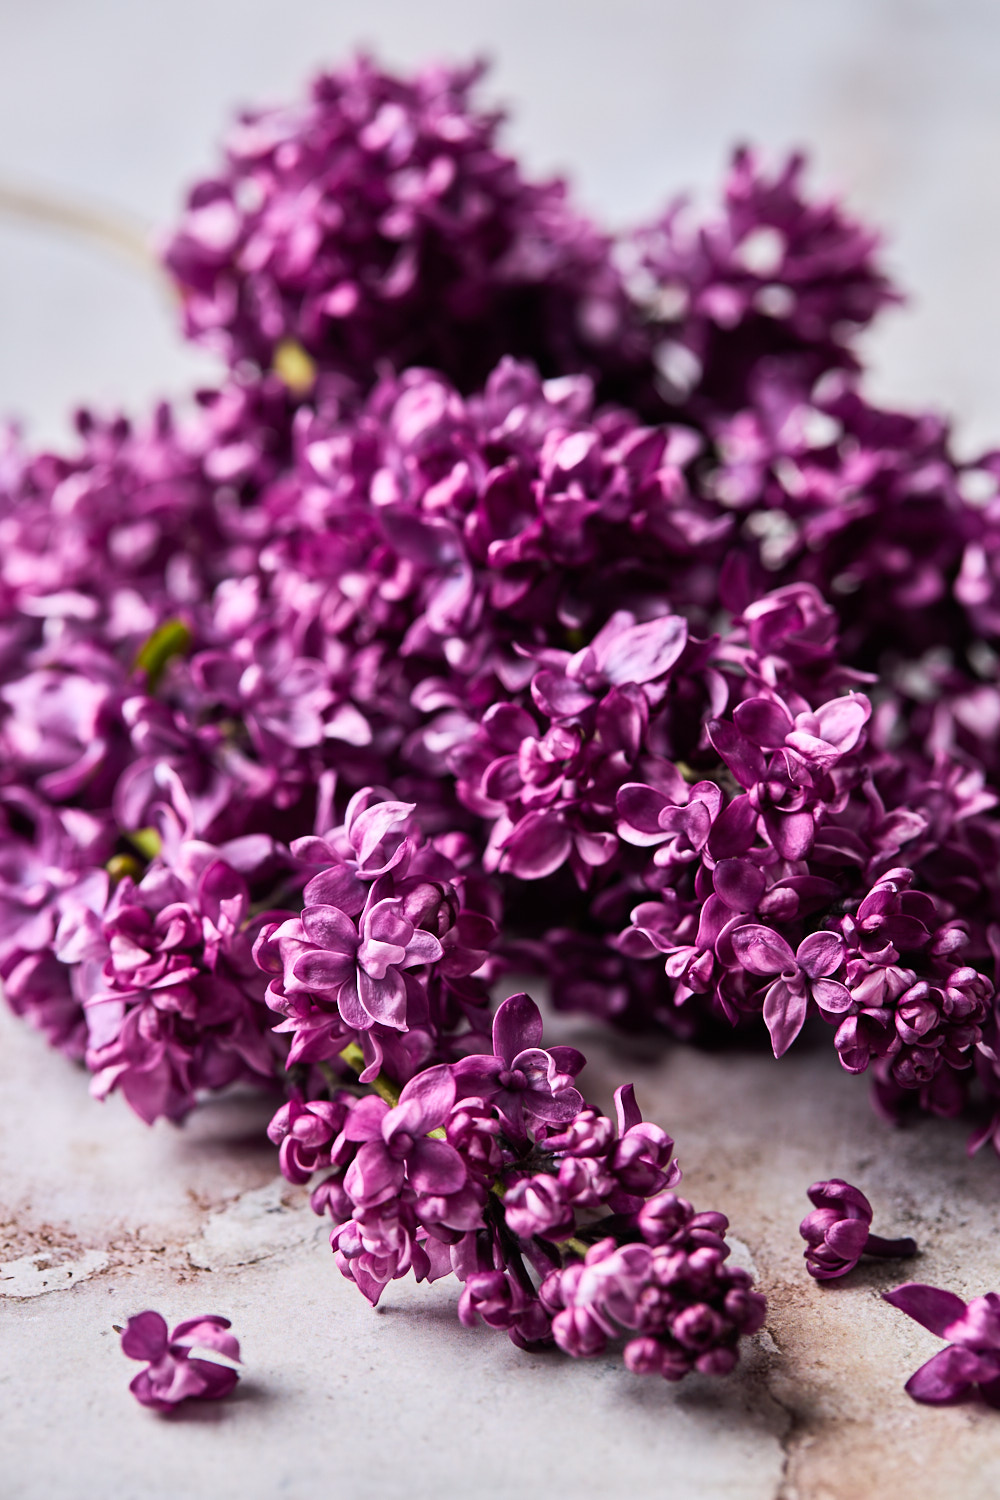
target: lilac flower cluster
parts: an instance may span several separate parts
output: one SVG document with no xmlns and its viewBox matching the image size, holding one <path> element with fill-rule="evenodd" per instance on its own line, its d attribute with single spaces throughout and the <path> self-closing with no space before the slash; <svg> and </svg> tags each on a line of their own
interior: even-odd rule
<svg viewBox="0 0 1000 1500">
<path fill-rule="evenodd" d="M 653 225 L 612 239 L 573 210 L 561 184 L 532 184 L 496 146 L 499 119 L 473 105 L 476 68 L 392 78 L 365 60 L 317 80 L 304 106 L 244 116 L 219 174 L 197 186 L 166 252 L 190 333 L 222 350 L 232 369 L 182 417 L 160 407 L 145 423 L 80 414 L 75 454 L 28 453 L 14 433 L 0 442 L 0 976 L 10 1005 L 91 1070 L 100 1097 L 118 1087 L 144 1119 L 181 1118 L 204 1090 L 251 1078 L 283 1091 L 272 1133 L 293 1182 L 325 1170 L 315 1203 L 334 1218 L 338 1263 L 372 1299 L 396 1275 L 460 1275 L 463 1315 L 584 1353 L 623 1333 L 634 1368 L 723 1370 L 761 1311 L 743 1276 L 726 1268 L 720 1221 L 676 1199 L 668 1139 L 633 1116 L 625 1094 L 618 1134 L 575 1091 L 578 1054 L 543 1046 L 531 1002 L 506 1002 L 490 1039 L 490 989 L 505 970 L 536 971 L 556 1002 L 633 1029 L 765 1028 L 780 1057 L 812 1018 L 828 1024 L 842 1066 L 871 1074 L 881 1111 L 981 1109 L 979 1140 L 1000 1141 L 1000 1020 L 995 986 L 1000 857 L 1000 456 L 957 463 L 943 422 L 874 409 L 862 396 L 852 335 L 895 295 L 878 266 L 875 238 L 834 204 L 808 199 L 797 158 L 772 174 L 748 151 L 734 158 L 720 214 L 695 221 L 676 203 Z M 861 1230 L 817 1223 L 816 1266 L 846 1264 Z"/>
<path fill-rule="evenodd" d="M 467 842 L 460 833 L 425 841 L 412 819 L 414 805 L 380 798 L 367 787 L 350 799 L 344 823 L 321 837 L 309 837 L 293 842 L 292 857 L 312 875 L 303 888 L 301 914 L 263 922 L 253 951 L 258 967 L 271 976 L 265 999 L 283 1018 L 276 1031 L 291 1035 L 287 1066 L 333 1062 L 350 1046 L 364 1058 L 360 1081 L 369 1083 L 386 1065 L 400 1082 L 439 1058 L 482 1045 L 489 1029 L 489 954 L 497 932 L 495 894 L 481 878 L 465 878 L 459 866 L 468 859 Z"/>
<path fill-rule="evenodd" d="M 617 1124 L 587 1106 L 573 1082 L 585 1059 L 572 1047 L 542 1047 L 542 1022 L 535 1004 L 522 993 L 502 1002 L 492 1022 L 492 1053 L 479 1052 L 417 1071 L 400 1090 L 383 1071 L 371 1080 L 376 1091 L 358 1097 L 332 1079 L 325 1098 L 294 1098 L 279 1110 L 270 1128 L 287 1178 L 300 1183 L 322 1170 L 312 1196 L 314 1210 L 335 1220 L 331 1240 L 338 1267 L 375 1304 L 389 1282 L 409 1274 L 431 1281 L 452 1273 L 464 1284 L 457 1313 L 462 1322 L 503 1329 L 522 1348 L 554 1343 L 573 1356 L 599 1354 L 611 1337 L 631 1333 L 624 1359 L 631 1370 L 678 1379 L 690 1370 L 725 1375 L 736 1365 L 738 1339 L 761 1328 L 767 1307 L 745 1272 L 726 1266 L 725 1216 L 696 1212 L 672 1191 L 680 1177 L 671 1140 L 658 1126 L 643 1122 L 630 1085 L 616 1091 Z M 342 1073 L 353 1059 L 350 1043 L 336 1062 Z M 290 948 L 284 954 L 287 973 L 302 960 Z"/>
<path fill-rule="evenodd" d="M 526 181 L 517 162 L 497 149 L 498 113 L 477 110 L 470 96 L 483 67 L 431 68 L 411 79 L 397 79 L 360 57 L 346 69 L 315 78 L 308 98 L 296 106 L 244 113 L 227 137 L 223 169 L 193 189 L 182 222 L 165 249 L 165 261 L 182 291 L 186 332 L 219 349 L 233 364 L 249 358 L 261 368 L 293 364 L 308 383 L 311 364 L 367 386 L 379 362 L 446 368 L 464 389 L 477 386 L 504 353 L 533 358 L 547 372 L 622 362 L 624 341 L 639 341 L 638 323 L 609 254 L 610 240 L 571 207 L 561 181 Z"/>
</svg>

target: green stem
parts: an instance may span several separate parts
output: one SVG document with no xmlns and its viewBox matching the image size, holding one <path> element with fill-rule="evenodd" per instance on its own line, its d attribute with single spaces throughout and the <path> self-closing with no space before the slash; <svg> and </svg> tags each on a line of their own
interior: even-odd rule
<svg viewBox="0 0 1000 1500">
<path fill-rule="evenodd" d="M 138 651 L 134 664 L 135 669 L 145 671 L 150 692 L 155 692 L 166 668 L 173 658 L 186 653 L 192 644 L 193 636 L 190 628 L 182 619 L 169 619 L 152 633 Z"/>
<path fill-rule="evenodd" d="M 382 1073 L 380 1073 L 367 1085 L 392 1108 L 398 1104 L 401 1090 Z M 366 1065 L 363 1051 L 359 1044 L 351 1042 L 340 1053 L 340 1058 L 353 1070 L 360 1075 Z"/>
</svg>

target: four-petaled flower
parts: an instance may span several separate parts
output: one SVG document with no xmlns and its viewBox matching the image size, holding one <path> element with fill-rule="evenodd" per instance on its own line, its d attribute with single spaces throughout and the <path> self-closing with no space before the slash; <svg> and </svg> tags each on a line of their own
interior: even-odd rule
<svg viewBox="0 0 1000 1500">
<path fill-rule="evenodd" d="M 476 1096 L 494 1105 L 508 1129 L 520 1139 L 524 1136 L 526 1124 L 538 1122 L 550 1125 L 567 1124 L 583 1107 L 583 1098 L 571 1081 L 583 1066 L 584 1058 L 575 1048 L 563 1046 L 544 1049 L 540 1046 L 544 1029 L 538 1007 L 524 992 L 506 999 L 497 1010 L 493 1024 L 493 1056 L 474 1055 L 460 1060 L 453 1069 L 461 1097 Z"/>
<path fill-rule="evenodd" d="M 132 1380 L 129 1387 L 139 1403 L 166 1412 L 188 1398 L 217 1399 L 230 1394 L 239 1379 L 239 1372 L 226 1365 L 191 1356 L 193 1348 L 214 1352 L 239 1363 L 240 1353 L 238 1340 L 226 1331 L 231 1327 L 230 1320 L 212 1315 L 181 1322 L 168 1334 L 167 1324 L 160 1313 L 150 1310 L 130 1318 L 121 1333 L 121 1350 L 131 1359 L 147 1361 L 147 1367 Z"/>
<path fill-rule="evenodd" d="M 379 881 L 375 882 L 357 928 L 345 911 L 331 905 L 306 906 L 300 920 L 291 919 L 276 934 L 280 949 L 284 938 L 300 950 L 286 969 L 286 989 L 291 996 L 297 992 L 332 993 L 344 1022 L 357 1030 L 367 1030 L 377 1022 L 401 1031 L 406 1029 L 406 970 L 439 960 L 444 955 L 440 941 L 431 933 L 417 927 L 405 916 L 401 899 L 389 896 L 380 899 Z"/>
<path fill-rule="evenodd" d="M 372 1095 L 361 1100 L 349 1114 L 344 1125 L 345 1139 L 362 1143 L 344 1179 L 345 1188 L 357 1205 L 367 1209 L 397 1196 L 406 1181 L 417 1194 L 447 1197 L 460 1191 L 466 1184 L 467 1170 L 459 1152 L 444 1140 L 428 1138 L 428 1132 L 442 1128 L 454 1104 L 456 1090 L 451 1068 L 444 1064 L 426 1070 L 410 1081 L 401 1092 L 398 1105 L 391 1109 L 385 1101 Z"/>
<path fill-rule="evenodd" d="M 780 1057 L 796 1038 L 804 1023 L 810 995 L 822 1010 L 835 1013 L 845 1012 L 851 1006 L 851 995 L 844 984 L 831 978 L 840 968 L 845 958 L 844 942 L 836 933 L 816 932 L 808 935 L 793 953 L 787 942 L 771 929 L 757 924 L 749 924 L 732 931 L 732 946 L 743 968 L 750 973 L 761 976 L 779 976 L 768 988 L 764 998 L 763 1016 L 771 1036 L 775 1057 Z"/>
</svg>

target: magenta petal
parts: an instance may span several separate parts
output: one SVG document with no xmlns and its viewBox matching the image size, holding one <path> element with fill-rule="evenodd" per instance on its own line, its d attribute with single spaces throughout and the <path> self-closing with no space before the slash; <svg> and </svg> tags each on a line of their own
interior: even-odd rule
<svg viewBox="0 0 1000 1500">
<path fill-rule="evenodd" d="M 354 959 L 352 955 L 337 953 L 322 949 L 314 949 L 300 954 L 292 965 L 291 976 L 307 988 L 320 991 L 339 988 L 354 970 Z"/>
<path fill-rule="evenodd" d="M 766 749 L 776 749 L 783 745 L 786 737 L 793 727 L 793 720 L 784 707 L 776 702 L 761 698 L 753 698 L 740 703 L 733 713 L 733 720 L 741 732 L 754 743 Z"/>
<path fill-rule="evenodd" d="M 428 931 L 417 928 L 413 933 L 405 948 L 405 968 L 436 962 L 442 958 L 444 949 L 438 939 Z"/>
<path fill-rule="evenodd" d="M 719 814 L 714 823 L 706 846 L 713 858 L 720 860 L 745 854 L 753 845 L 757 830 L 758 812 L 747 795 L 740 795 L 733 799 Z"/>
<path fill-rule="evenodd" d="M 853 694 L 832 700 L 821 706 L 816 713 L 822 739 L 841 753 L 845 753 L 855 745 L 871 714 L 871 704 L 865 695 Z"/>
<path fill-rule="evenodd" d="M 168 1335 L 167 1325 L 160 1313 L 150 1310 L 139 1314 L 129 1319 L 121 1336 L 121 1349 L 129 1358 L 153 1361 L 160 1359 L 167 1351 Z"/>
<path fill-rule="evenodd" d="M 145 1406 L 162 1411 L 169 1411 L 174 1403 L 166 1399 L 155 1391 L 148 1369 L 144 1369 L 135 1376 L 129 1385 L 129 1389 L 138 1401 Z"/>
<path fill-rule="evenodd" d="M 498 1008 L 494 1018 L 492 1035 L 495 1056 L 502 1058 L 509 1067 L 518 1053 L 528 1048 L 539 1047 L 543 1036 L 543 1025 L 538 1007 L 526 993 L 521 992 L 505 999 Z"/>
<path fill-rule="evenodd" d="M 825 1012 L 832 1015 L 844 1014 L 853 1004 L 853 998 L 846 986 L 839 982 L 827 979 L 813 981 L 811 988 L 813 997 L 820 1008 Z"/>
<path fill-rule="evenodd" d="M 847 1259 L 856 1259 L 862 1254 L 869 1235 L 868 1221 L 862 1219 L 848 1218 L 835 1223 L 827 1230 L 825 1237 L 826 1243 L 839 1255 Z"/>
<path fill-rule="evenodd" d="M 662 841 L 663 831 L 660 822 L 660 813 L 671 805 L 663 793 L 647 785 L 639 783 L 626 783 L 619 788 L 616 799 L 616 809 L 620 820 L 626 826 L 622 834 L 631 844 L 650 844 Z"/>
<path fill-rule="evenodd" d="M 881 1294 L 885 1300 L 939 1336 L 944 1336 L 944 1330 L 965 1314 L 966 1305 L 956 1294 L 921 1283 L 906 1283 L 891 1291 Z"/>
<path fill-rule="evenodd" d="M 452 1067 L 452 1073 L 456 1083 L 456 1097 L 460 1099 L 473 1098 L 485 1093 L 489 1097 L 497 1087 L 496 1081 L 497 1075 L 505 1065 L 503 1059 L 495 1056 L 472 1055 L 458 1060 Z"/>
<path fill-rule="evenodd" d="M 403 1127 L 412 1135 L 423 1135 L 441 1125 L 447 1117 L 456 1097 L 456 1083 L 450 1066 L 441 1064 L 422 1071 L 410 1080 L 401 1091 L 399 1103 L 385 1122 L 384 1131 L 385 1137 L 388 1141 L 400 1126 L 395 1122 L 405 1120 Z"/>
<path fill-rule="evenodd" d="M 805 858 L 812 848 L 815 834 L 815 824 L 811 813 L 807 812 L 776 815 L 767 819 L 767 826 L 776 848 L 783 858 L 790 860 L 799 860 Z"/>
<path fill-rule="evenodd" d="M 407 1158 L 407 1178 L 417 1193 L 446 1195 L 456 1192 L 464 1186 L 467 1175 L 466 1167 L 458 1151 L 446 1142 L 424 1138 L 416 1141 Z"/>
<path fill-rule="evenodd" d="M 607 627 L 595 639 L 593 643 L 599 668 L 613 684 L 629 683 L 644 684 L 663 676 L 681 656 L 687 641 L 688 627 L 684 617 L 670 615 L 615 631 L 604 640 Z"/>
<path fill-rule="evenodd" d="M 386 1101 L 374 1095 L 369 1095 L 360 1099 L 348 1114 L 344 1124 L 343 1134 L 345 1140 L 358 1142 L 382 1139 L 382 1122 L 391 1109 Z"/>
<path fill-rule="evenodd" d="M 792 971 L 797 967 L 795 957 L 786 941 L 771 929 L 759 924 L 747 924 L 736 929 L 731 936 L 732 943 L 741 965 L 751 973 L 762 976 Z"/>
<path fill-rule="evenodd" d="M 843 1179 L 829 1179 L 813 1183 L 807 1190 L 807 1195 L 812 1203 L 819 1209 L 839 1215 L 846 1213 L 870 1223 L 873 1215 L 872 1207 L 866 1196 L 857 1188 Z"/>
<path fill-rule="evenodd" d="M 768 989 L 763 1008 L 763 1017 L 771 1037 L 774 1055 L 777 1059 L 784 1054 L 801 1031 L 807 1012 L 807 996 L 801 988 L 794 988 L 780 980 Z"/>
<path fill-rule="evenodd" d="M 824 978 L 834 973 L 844 961 L 845 952 L 843 940 L 837 933 L 818 931 L 808 935 L 800 944 L 795 955 L 801 968 L 812 978 Z"/>
<path fill-rule="evenodd" d="M 406 819 L 414 810 L 415 804 L 398 801 L 377 802 L 356 816 L 351 823 L 350 833 L 352 844 L 357 851 L 359 864 L 364 865 L 389 830 Z"/>
<path fill-rule="evenodd" d="M 948 1404 L 961 1399 L 975 1381 L 979 1368 L 979 1361 L 973 1353 L 958 1346 L 951 1346 L 936 1354 L 915 1372 L 906 1383 L 905 1390 L 916 1401 L 927 1404 Z"/>
<path fill-rule="evenodd" d="M 623 1137 L 628 1130 L 642 1122 L 641 1112 L 635 1099 L 634 1084 L 621 1085 L 616 1091 L 614 1095 L 618 1124 L 619 1138 Z"/>
<path fill-rule="evenodd" d="M 358 987 L 358 971 L 352 964 L 348 976 L 336 991 L 336 1002 L 343 1022 L 352 1030 L 366 1032 L 373 1025 L 373 1019 L 361 1002 Z M 362 1082 L 368 1081 L 362 1074 Z"/>
<path fill-rule="evenodd" d="M 201 1399 L 221 1399 L 230 1394 L 240 1378 L 239 1372 L 229 1367 L 195 1358 L 191 1358 L 185 1362 L 199 1378 L 201 1386 L 200 1390 L 190 1393 Z"/>
<path fill-rule="evenodd" d="M 737 859 L 723 859 L 717 864 L 713 876 L 715 891 L 728 908 L 737 912 L 749 912 L 754 910 L 765 888 L 765 876 L 759 868 L 745 860 Z"/>
<path fill-rule="evenodd" d="M 549 1077 L 552 1083 L 553 1072 L 573 1079 L 581 1071 L 586 1063 L 586 1058 L 578 1049 L 567 1045 L 556 1044 L 547 1049 L 547 1055 L 551 1061 Z"/>
<path fill-rule="evenodd" d="M 389 969 L 383 978 L 375 979 L 362 970 L 357 973 L 358 996 L 365 1010 L 373 1020 L 400 1030 L 405 1029 L 406 1004 L 405 982 L 397 970 Z"/>
<path fill-rule="evenodd" d="M 759 747 L 751 743 L 733 724 L 723 720 L 709 722 L 708 733 L 712 744 L 741 785 L 749 789 L 762 779 L 765 771 L 765 758 Z"/>
<path fill-rule="evenodd" d="M 532 698 L 542 712 L 552 719 L 568 718 L 583 713 L 594 701 L 594 696 L 574 680 L 556 672 L 543 670 L 536 674 L 531 685 Z"/>
<path fill-rule="evenodd" d="M 397 1195 L 404 1182 L 404 1164 L 390 1156 L 382 1140 L 365 1142 L 344 1176 L 344 1186 L 347 1192 L 356 1203 L 370 1206 L 386 1200 Z"/>
<path fill-rule="evenodd" d="M 358 879 L 347 865 L 336 865 L 318 874 L 307 884 L 303 893 L 306 905 L 323 905 L 337 908 L 355 918 L 363 908 L 368 891 L 367 885 Z M 302 843 L 307 841 L 301 840 L 295 842 Z"/>
<path fill-rule="evenodd" d="M 309 940 L 320 948 L 340 954 L 354 955 L 358 944 L 358 934 L 354 924 L 344 912 L 335 906 L 325 905 L 307 905 L 302 912 L 302 925 Z"/>
<path fill-rule="evenodd" d="M 515 826 L 502 845 L 501 868 L 522 880 L 537 880 L 554 873 L 566 860 L 572 847 L 571 836 L 561 816 L 556 812 L 534 811 L 525 815 Z"/>
<path fill-rule="evenodd" d="M 215 1316 L 208 1316 L 185 1321 L 175 1327 L 170 1336 L 170 1342 L 187 1348 L 196 1347 L 214 1350 L 239 1363 L 240 1357 L 239 1341 L 227 1331 L 231 1326 L 230 1320 Z"/>
</svg>

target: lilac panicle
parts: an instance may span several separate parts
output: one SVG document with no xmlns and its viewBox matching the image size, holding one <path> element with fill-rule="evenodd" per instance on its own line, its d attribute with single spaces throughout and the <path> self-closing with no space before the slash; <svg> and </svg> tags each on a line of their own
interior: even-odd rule
<svg viewBox="0 0 1000 1500">
<path fill-rule="evenodd" d="M 131 1381 L 129 1389 L 141 1404 L 166 1413 L 186 1399 L 220 1399 L 230 1394 L 239 1380 L 239 1372 L 227 1365 L 192 1356 L 192 1349 L 213 1351 L 238 1363 L 241 1357 L 238 1340 L 226 1331 L 231 1327 L 230 1320 L 214 1315 L 188 1320 L 179 1324 L 168 1334 L 168 1325 L 158 1312 L 146 1311 L 130 1318 L 121 1333 L 121 1349 L 129 1358 L 147 1362 L 146 1367 Z"/>
<path fill-rule="evenodd" d="M 870 1202 L 859 1190 L 840 1178 L 812 1184 L 807 1193 L 815 1209 L 803 1219 L 799 1231 L 807 1245 L 805 1255 L 807 1271 L 816 1279 L 825 1281 L 838 1278 L 853 1270 L 863 1254 L 891 1258 L 909 1257 L 917 1253 L 917 1245 L 910 1237 L 888 1240 L 870 1232 L 873 1212 Z"/>
<path fill-rule="evenodd" d="M 631 1085 L 616 1092 L 617 1125 L 585 1104 L 571 1081 L 584 1060 L 572 1047 L 544 1048 L 540 1014 L 532 1001 L 523 993 L 504 1000 L 494 1017 L 493 1052 L 423 1068 L 399 1089 L 384 1072 L 371 1081 L 376 1091 L 355 1099 L 343 1088 L 310 1103 L 297 1096 L 279 1110 L 270 1128 L 286 1178 L 301 1183 L 311 1170 L 325 1173 L 313 1190 L 313 1209 L 334 1219 L 331 1242 L 339 1269 L 376 1305 L 389 1282 L 412 1272 L 418 1281 L 453 1274 L 464 1284 L 457 1311 L 461 1322 L 503 1329 L 521 1348 L 555 1343 L 573 1356 L 599 1352 L 609 1340 L 639 1331 L 643 1356 L 634 1338 L 624 1353 L 629 1368 L 677 1379 L 692 1369 L 723 1375 L 736 1366 L 738 1339 L 760 1328 L 766 1306 L 744 1272 L 725 1268 L 727 1219 L 719 1213 L 697 1213 L 673 1192 L 680 1178 L 671 1140 L 658 1126 L 642 1121 Z"/>
<path fill-rule="evenodd" d="M 242 1080 L 286 1087 L 271 1131 L 293 1181 L 322 1173 L 313 1201 L 335 1221 L 340 1265 L 374 1298 L 395 1275 L 463 1277 L 463 1309 L 535 1345 L 556 1316 L 583 1350 L 626 1328 L 633 1368 L 723 1367 L 755 1315 L 720 1261 L 676 1295 L 662 1264 L 674 1222 L 685 1257 L 711 1250 L 674 1202 L 669 1138 L 625 1113 L 617 1129 L 584 1106 L 573 1049 L 545 1046 L 531 1002 L 520 996 L 491 1017 L 490 988 L 503 971 L 536 971 L 558 1005 L 636 1030 L 655 1025 L 692 1039 L 730 1025 L 766 1031 L 782 1056 L 810 1020 L 824 1024 L 843 1068 L 870 1075 L 882 1113 L 981 1111 L 977 1142 L 1000 1139 L 996 913 L 1000 902 L 1000 457 L 958 461 L 941 419 L 877 409 L 864 397 L 853 337 L 894 294 L 878 264 L 876 237 L 838 204 L 808 197 L 798 157 L 770 170 L 749 150 L 735 156 L 719 212 L 693 221 L 677 206 L 618 242 L 577 214 L 561 184 L 534 184 L 497 145 L 498 118 L 474 104 L 475 67 L 395 78 L 363 59 L 318 79 L 303 104 L 241 117 L 216 175 L 197 186 L 166 250 L 190 334 L 224 351 L 231 372 L 182 414 L 161 405 L 139 422 L 81 412 L 67 452 L 33 452 L 10 430 L 0 435 L 0 973 L 8 1003 L 147 1118 L 182 1118 L 202 1092 Z M 838 1200 L 814 1259 L 837 1269 L 864 1216 Z M 536 1288 L 576 1266 L 552 1312 Z M 432 1110 L 418 1080 L 451 1076 Z M 356 1075 L 386 1094 L 356 1104 Z M 638 1323 L 633 1291 L 660 1310 Z"/>
<path fill-rule="evenodd" d="M 609 240 L 570 205 L 564 183 L 527 181 L 517 163 L 496 148 L 499 115 L 477 107 L 471 96 L 483 67 L 427 68 L 412 78 L 392 77 L 362 56 L 344 68 L 315 78 L 306 99 L 292 106 L 244 113 L 229 133 L 221 170 L 192 189 L 181 223 L 165 248 L 164 259 L 183 296 L 185 332 L 221 351 L 234 365 L 242 359 L 293 370 L 307 384 L 310 367 L 336 372 L 367 385 L 378 363 L 440 367 L 463 388 L 476 385 L 505 352 L 534 358 L 548 374 L 582 367 L 595 358 L 613 363 L 624 339 L 637 337 L 623 287 L 609 256 Z M 302 350 L 293 364 L 288 349 Z"/>
</svg>

